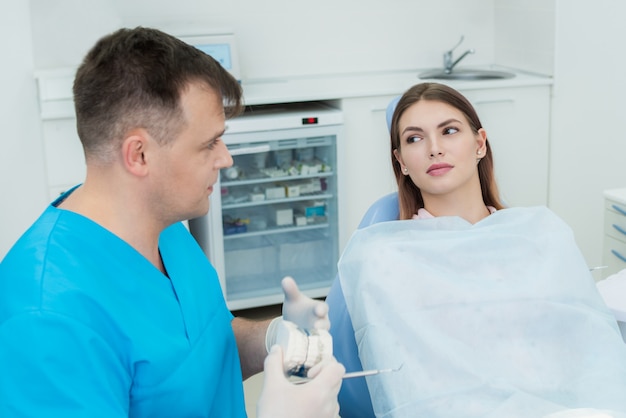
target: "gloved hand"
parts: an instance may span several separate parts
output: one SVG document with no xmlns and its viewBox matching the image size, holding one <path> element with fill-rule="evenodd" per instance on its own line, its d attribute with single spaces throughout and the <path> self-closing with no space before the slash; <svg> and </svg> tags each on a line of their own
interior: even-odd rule
<svg viewBox="0 0 626 418">
<path fill-rule="evenodd" d="M 282 311 L 284 319 L 294 323 L 300 328 L 305 330 L 316 329 L 321 329 L 330 330 L 330 323 L 328 313 L 329 307 L 325 302 L 312 299 L 300 292 L 296 283 L 293 278 L 288 276 L 283 279 L 281 283 L 285 297 L 284 299 Z"/>
<path fill-rule="evenodd" d="M 309 370 L 308 376 L 311 380 L 306 383 L 297 385 L 288 381 L 283 370 L 283 357 L 281 347 L 273 346 L 265 360 L 264 367 L 264 385 L 257 406 L 257 418 L 334 418 L 338 417 L 339 409 L 337 398 L 345 368 L 333 358 L 321 362 Z"/>
<path fill-rule="evenodd" d="M 283 315 L 272 320 L 267 329 L 265 341 L 267 352 L 276 342 L 276 337 L 279 322 L 283 319 L 294 323 L 299 328 L 304 330 L 319 329 L 328 331 L 330 328 L 330 321 L 328 315 L 328 305 L 322 301 L 312 299 L 300 292 L 296 283 L 293 278 L 286 276 L 281 282 L 284 294 L 284 299 L 282 311 Z"/>
</svg>

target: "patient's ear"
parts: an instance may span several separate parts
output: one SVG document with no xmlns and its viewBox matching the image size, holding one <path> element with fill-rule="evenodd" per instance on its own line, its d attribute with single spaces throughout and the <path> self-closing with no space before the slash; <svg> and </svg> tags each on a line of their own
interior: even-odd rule
<svg viewBox="0 0 626 418">
<path fill-rule="evenodd" d="M 487 139 L 487 134 L 485 128 L 480 128 L 476 136 L 477 148 L 477 154 L 480 155 L 485 155 L 486 153 Z"/>
<path fill-rule="evenodd" d="M 137 129 L 129 132 L 125 137 L 122 143 L 122 155 L 124 167 L 131 173 L 138 176 L 146 176 L 148 169 L 146 154 L 150 144 L 146 131 L 142 129 Z"/>
<path fill-rule="evenodd" d="M 393 152 L 394 156 L 401 166 L 405 166 L 404 165 L 401 154 L 400 153 L 397 149 L 394 149 Z"/>
</svg>

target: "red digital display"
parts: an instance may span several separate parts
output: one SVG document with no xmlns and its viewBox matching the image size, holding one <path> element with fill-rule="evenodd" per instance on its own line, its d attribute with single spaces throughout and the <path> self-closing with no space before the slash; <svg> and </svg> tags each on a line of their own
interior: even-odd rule
<svg viewBox="0 0 626 418">
<path fill-rule="evenodd" d="M 305 125 L 317 124 L 318 122 L 318 118 L 316 117 L 309 117 L 305 118 L 302 118 L 302 124 Z"/>
</svg>

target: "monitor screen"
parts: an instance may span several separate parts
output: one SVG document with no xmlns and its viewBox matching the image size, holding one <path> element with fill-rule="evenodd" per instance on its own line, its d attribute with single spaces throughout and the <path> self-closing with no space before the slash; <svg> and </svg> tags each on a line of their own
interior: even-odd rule
<svg viewBox="0 0 626 418">
<path fill-rule="evenodd" d="M 178 37 L 185 42 L 195 47 L 214 58 L 217 61 L 239 81 L 241 81 L 239 64 L 236 46 L 235 36 L 231 33 L 222 33 L 218 34 L 196 35 L 182 36 Z"/>
<path fill-rule="evenodd" d="M 194 46 L 212 57 L 216 60 L 226 69 L 230 71 L 234 68 L 232 66 L 231 53 L 231 49 L 229 44 L 198 44 Z"/>
</svg>

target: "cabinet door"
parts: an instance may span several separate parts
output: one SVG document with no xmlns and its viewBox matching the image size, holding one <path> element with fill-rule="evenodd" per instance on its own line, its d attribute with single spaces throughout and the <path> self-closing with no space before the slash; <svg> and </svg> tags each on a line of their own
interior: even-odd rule
<svg viewBox="0 0 626 418">
<path fill-rule="evenodd" d="M 507 206 L 548 205 L 549 136 L 550 104 L 550 86 L 536 86 L 496 89 L 463 91 L 464 95 L 470 100 L 475 107 L 486 131 L 494 156 L 496 177 L 502 198 Z"/>
<path fill-rule="evenodd" d="M 74 118 L 47 120 L 43 122 L 44 148 L 46 159 L 46 168 L 49 198 L 50 200 L 54 200 L 61 194 L 77 184 L 84 180 L 86 169 L 83 150 L 80 141 L 76 132 L 76 122 Z"/>
<path fill-rule="evenodd" d="M 349 215 L 341 227 L 341 248 L 343 248 L 352 233 L 357 227 L 362 217 L 372 203 L 382 196 L 397 190 L 395 179 L 391 166 L 389 133 L 387 129 L 385 116 L 387 106 L 395 96 L 372 97 L 344 99 L 341 103 L 344 116 L 344 151 L 345 159 L 339 162 L 339 176 L 344 185 L 341 197 L 341 203 L 342 211 Z"/>
</svg>

